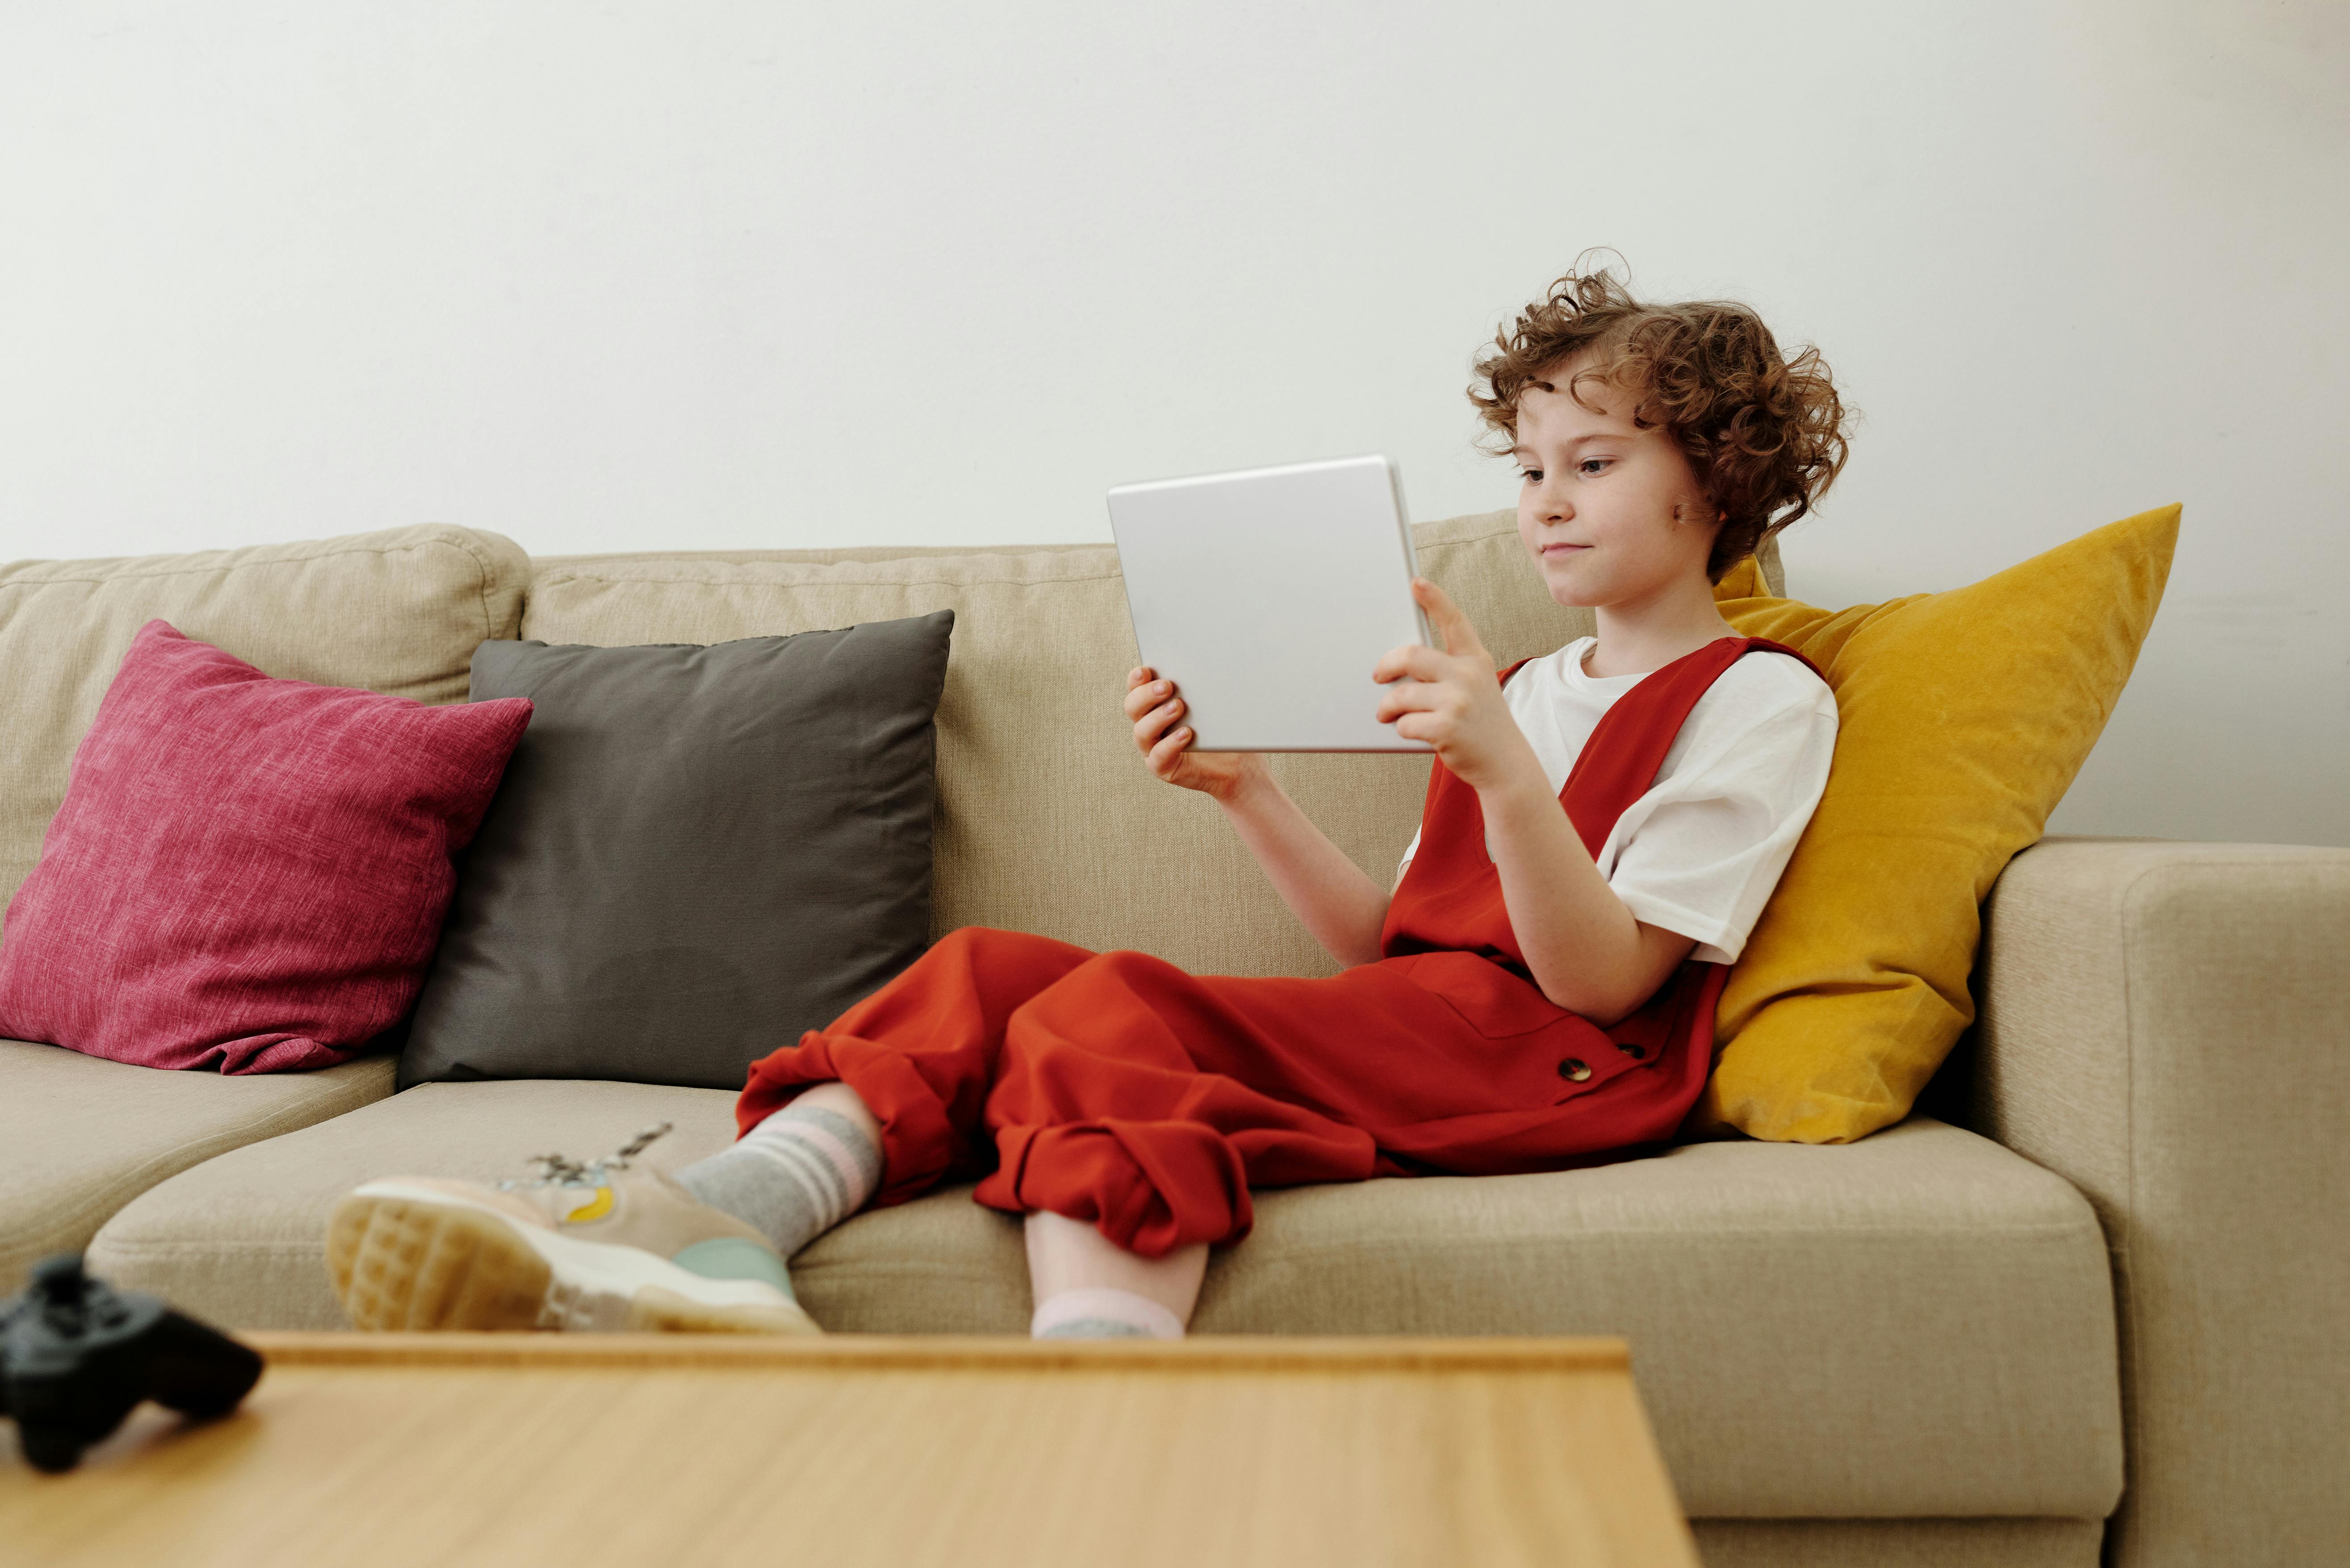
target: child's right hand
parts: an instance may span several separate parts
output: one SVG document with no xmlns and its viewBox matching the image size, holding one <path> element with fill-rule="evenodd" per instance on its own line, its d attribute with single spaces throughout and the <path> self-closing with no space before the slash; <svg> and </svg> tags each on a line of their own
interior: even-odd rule
<svg viewBox="0 0 2350 1568">
<path fill-rule="evenodd" d="M 1190 750 L 1194 735 L 1190 726 L 1178 723 L 1187 710 L 1173 682 L 1158 679 L 1154 670 L 1145 665 L 1130 670 L 1123 711 L 1134 723 L 1135 739 L 1151 771 L 1163 781 L 1225 800 L 1253 776 L 1264 774 L 1263 755 L 1253 753 L 1201 753 Z"/>
</svg>

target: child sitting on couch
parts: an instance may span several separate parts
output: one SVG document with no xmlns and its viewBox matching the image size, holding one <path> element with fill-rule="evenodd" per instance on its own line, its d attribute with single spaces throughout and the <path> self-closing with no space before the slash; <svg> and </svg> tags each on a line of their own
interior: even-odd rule
<svg viewBox="0 0 2350 1568">
<path fill-rule="evenodd" d="M 1380 719 L 1436 753 L 1421 826 L 1391 891 L 1380 889 L 1289 801 L 1257 754 L 1194 753 L 1180 691 L 1147 667 L 1131 671 L 1123 709 L 1156 775 L 1213 797 L 1294 912 L 1346 969 L 1326 979 L 1195 977 L 1139 951 L 1092 952 L 1035 935 L 960 929 L 842 1017 L 754 1064 L 738 1107 L 739 1142 L 669 1177 L 631 1163 L 645 1140 L 586 1167 L 548 1157 L 537 1179 L 488 1186 L 417 1177 L 369 1181 L 341 1201 L 329 1224 L 328 1265 L 359 1327 L 816 1331 L 793 1298 L 784 1259 L 865 1205 L 899 1203 L 950 1179 L 979 1178 L 978 1201 L 1025 1218 L 1038 1336 L 1181 1335 L 1212 1246 L 1247 1235 L 1253 1188 L 1422 1174 L 1551 1171 L 1670 1137 L 1705 1084 L 1719 991 L 1823 793 L 1836 735 L 1833 694 L 1801 654 L 1735 633 L 1716 609 L 1712 584 L 1814 504 L 1844 463 L 1843 407 L 1815 352 L 1787 359 L 1751 310 L 1725 304 L 1645 305 L 1602 270 L 1563 277 L 1481 356 L 1472 400 L 1523 470 L 1518 532 L 1554 600 L 1596 608 L 1597 635 L 1500 672 L 1457 606 L 1425 578 L 1413 585 L 1445 647 L 1398 647 L 1376 665 Z"/>
</svg>

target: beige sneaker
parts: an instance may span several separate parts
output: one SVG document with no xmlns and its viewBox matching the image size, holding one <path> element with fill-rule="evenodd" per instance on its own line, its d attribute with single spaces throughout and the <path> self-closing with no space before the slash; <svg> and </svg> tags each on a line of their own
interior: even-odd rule
<svg viewBox="0 0 2350 1568">
<path fill-rule="evenodd" d="M 756 1230 L 699 1200 L 663 1173 L 634 1168 L 632 1158 L 671 1127 L 666 1123 L 640 1134 L 619 1152 L 583 1166 L 558 1156 L 537 1156 L 538 1177 L 491 1186 L 451 1179 L 405 1176 L 369 1181 L 339 1201 L 329 1220 L 326 1257 L 334 1288 L 354 1326 L 375 1330 L 556 1330 L 815 1334 L 822 1332 L 793 1298 L 785 1262 Z"/>
</svg>

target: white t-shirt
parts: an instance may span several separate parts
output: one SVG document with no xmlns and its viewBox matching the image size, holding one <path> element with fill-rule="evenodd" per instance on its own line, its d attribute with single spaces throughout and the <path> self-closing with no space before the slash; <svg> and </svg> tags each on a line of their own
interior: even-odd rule
<svg viewBox="0 0 2350 1568">
<path fill-rule="evenodd" d="M 1597 867 L 1637 919 L 1695 939 L 1694 959 L 1722 963 L 1734 962 L 1824 792 L 1834 752 L 1838 720 L 1833 693 L 1825 681 L 1796 659 L 1758 649 L 1730 665 L 1698 701 L 1668 752 L 1654 784 L 1622 814 L 1596 858 Z M 1521 668 L 1503 687 L 1504 699 L 1556 792 L 1606 711 L 1646 675 L 1593 677 L 1582 661 L 1596 639 L 1586 637 Z M 1407 866 L 1419 846 L 1417 835 L 1403 857 Z"/>
</svg>

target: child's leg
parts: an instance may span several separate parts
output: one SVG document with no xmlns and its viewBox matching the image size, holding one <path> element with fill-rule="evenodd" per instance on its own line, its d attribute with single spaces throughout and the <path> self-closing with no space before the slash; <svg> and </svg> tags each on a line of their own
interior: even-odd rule
<svg viewBox="0 0 2350 1568">
<path fill-rule="evenodd" d="M 724 1151 L 674 1173 L 674 1179 L 703 1201 L 754 1226 L 786 1257 L 862 1207 L 879 1186 L 882 1167 L 879 1123 L 855 1089 L 833 1081 L 808 1089 Z M 1031 1333 L 1050 1338 L 1181 1337 L 1201 1284 L 1209 1248 L 1204 1244 L 1183 1247 L 1160 1259 L 1144 1259 L 1107 1241 L 1089 1224 L 1039 1211 L 1026 1219 L 1026 1243 L 1035 1310 Z"/>
<path fill-rule="evenodd" d="M 890 1205 L 920 1195 L 951 1175 L 981 1173 L 993 1163 L 995 1148 L 983 1113 L 996 1077 L 1010 1018 L 1028 1001 L 1094 957 L 1087 950 L 1042 937 L 966 927 L 944 936 L 912 965 L 830 1024 L 753 1064 L 736 1111 L 739 1130 L 747 1137 L 782 1109 L 813 1096 L 816 1085 L 837 1084 L 850 1092 L 866 1120 L 858 1125 L 878 1145 L 881 1166 L 875 1202 Z"/>
<path fill-rule="evenodd" d="M 1182 1337 L 1201 1285 L 1208 1251 L 1204 1242 L 1179 1248 L 1159 1259 L 1144 1259 L 1107 1241 L 1093 1225 L 1040 1210 L 1025 1217 L 1025 1240 L 1035 1309 L 1031 1332 L 1037 1338 Z"/>
<path fill-rule="evenodd" d="M 981 1120 L 1011 1015 L 1022 1003 L 1092 957 L 1081 948 L 1021 933 L 967 928 L 941 940 L 925 956 L 830 1025 L 754 1064 L 736 1112 L 743 1137 L 726 1150 L 676 1173 L 674 1179 L 704 1203 L 751 1225 L 785 1258 L 877 1199 L 886 1204 L 915 1196 L 960 1166 L 983 1164 L 993 1152 Z"/>
<path fill-rule="evenodd" d="M 819 1084 L 763 1119 L 751 1132 L 722 1152 L 674 1173 L 674 1179 L 701 1200 L 744 1221 L 765 1236 L 786 1260 L 816 1237 L 860 1210 L 879 1187 L 884 1168 L 879 1122 L 856 1090 L 843 1082 Z"/>
</svg>

